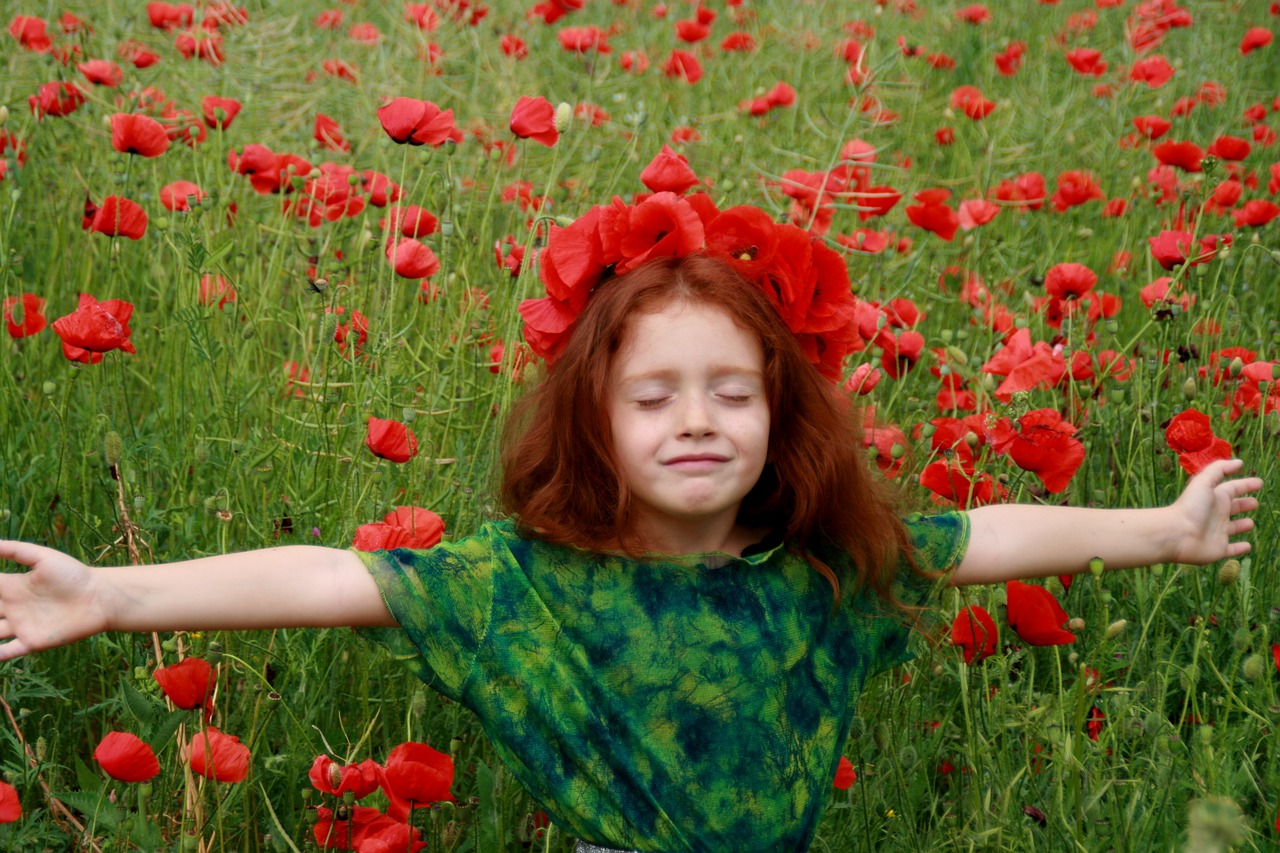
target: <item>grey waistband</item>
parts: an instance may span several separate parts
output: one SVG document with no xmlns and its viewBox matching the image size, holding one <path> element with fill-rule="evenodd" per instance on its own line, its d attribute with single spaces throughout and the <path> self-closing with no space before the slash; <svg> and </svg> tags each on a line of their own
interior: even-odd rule
<svg viewBox="0 0 1280 853">
<path fill-rule="evenodd" d="M 592 844 L 579 840 L 575 849 L 575 853 L 636 853 L 636 851 L 627 851 L 609 847 L 605 847 Z"/>
</svg>

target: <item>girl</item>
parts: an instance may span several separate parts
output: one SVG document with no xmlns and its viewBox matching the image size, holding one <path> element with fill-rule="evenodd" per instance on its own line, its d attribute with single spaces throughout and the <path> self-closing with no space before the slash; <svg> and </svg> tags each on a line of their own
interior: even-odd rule
<svg viewBox="0 0 1280 853">
<path fill-rule="evenodd" d="M 508 427 L 502 495 L 511 519 L 486 524 L 477 534 L 423 551 L 356 552 L 298 545 L 150 567 L 91 568 L 55 550 L 19 542 L 0 542 L 0 556 L 31 568 L 0 579 L 0 660 L 103 632 L 356 625 L 406 659 L 433 688 L 475 710 L 505 764 L 560 825 L 580 837 L 579 851 L 803 851 L 812 840 L 865 678 L 906 659 L 907 623 L 940 576 L 953 584 L 983 584 L 1084 571 L 1095 556 L 1112 569 L 1164 562 L 1205 563 L 1244 553 L 1261 480 L 1238 474 L 1241 460 L 1215 462 L 1192 480 L 1175 504 L 1155 509 L 1107 510 L 1005 505 L 903 520 L 862 459 L 855 418 L 766 290 L 740 274 L 731 260 L 698 255 L 641 259 L 613 280 L 592 283 L 542 385 L 519 405 Z"/>
</svg>

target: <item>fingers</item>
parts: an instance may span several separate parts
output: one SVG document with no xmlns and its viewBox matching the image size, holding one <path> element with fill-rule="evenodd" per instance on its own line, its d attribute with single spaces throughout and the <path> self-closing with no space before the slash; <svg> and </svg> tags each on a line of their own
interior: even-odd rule
<svg viewBox="0 0 1280 853">
<path fill-rule="evenodd" d="M 0 645 L 0 662 L 7 661 L 25 655 L 30 651 L 26 644 L 19 640 L 15 639 Z"/>
<path fill-rule="evenodd" d="M 0 560 L 7 560 L 28 566 L 32 566 L 41 559 L 62 553 L 49 548 L 31 543 L 14 540 L 0 540 Z"/>
</svg>

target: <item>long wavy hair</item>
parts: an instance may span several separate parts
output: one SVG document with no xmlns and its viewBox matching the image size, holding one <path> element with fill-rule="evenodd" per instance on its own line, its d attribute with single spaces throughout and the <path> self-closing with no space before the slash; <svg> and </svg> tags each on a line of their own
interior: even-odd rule
<svg viewBox="0 0 1280 853">
<path fill-rule="evenodd" d="M 541 383 L 517 402 L 504 427 L 500 497 L 504 507 L 526 535 L 592 551 L 643 555 L 646 543 L 638 540 L 633 500 L 616 459 L 607 407 L 612 366 L 636 316 L 659 311 L 676 302 L 710 306 L 725 312 L 742 330 L 759 340 L 764 354 L 764 388 L 771 417 L 765 471 L 740 505 L 739 524 L 781 531 L 785 542 L 827 579 L 839 601 L 844 573 L 823 556 L 842 552 L 852 559 L 854 588 L 868 587 L 886 601 L 893 601 L 891 586 L 899 558 L 911 551 L 893 492 L 881 478 L 872 474 L 864 456 L 859 412 L 809 361 L 765 294 L 721 260 L 700 254 L 681 258 L 660 258 L 599 285 L 578 319 L 567 346 Z"/>
</svg>

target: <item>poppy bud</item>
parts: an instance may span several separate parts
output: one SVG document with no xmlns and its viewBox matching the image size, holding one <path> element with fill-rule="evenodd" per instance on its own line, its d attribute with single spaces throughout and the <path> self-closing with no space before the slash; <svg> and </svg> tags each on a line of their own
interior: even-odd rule
<svg viewBox="0 0 1280 853">
<path fill-rule="evenodd" d="M 44 736 L 42 735 L 37 737 L 35 748 L 35 754 L 38 761 L 43 762 L 47 756 L 47 742 Z"/>
<path fill-rule="evenodd" d="M 876 725 L 873 731 L 873 740 L 877 749 L 883 752 L 887 750 L 891 742 L 888 726 L 882 723 Z"/>
<path fill-rule="evenodd" d="M 1080 617 L 1074 617 L 1068 621 L 1068 628 L 1072 631 L 1077 632 L 1082 632 L 1086 626 L 1085 620 Z"/>
<path fill-rule="evenodd" d="M 1253 681 L 1261 679 L 1266 672 L 1265 663 L 1263 656 L 1259 654 L 1252 654 L 1242 663 L 1242 672 L 1246 679 Z"/>
<path fill-rule="evenodd" d="M 1184 382 L 1182 386 L 1182 392 L 1184 397 L 1188 400 L 1194 400 L 1198 393 L 1196 382 L 1194 377 L 1189 377 Z"/>
<path fill-rule="evenodd" d="M 9 113 L 7 105 L 0 105 L 0 127 L 3 127 L 7 122 Z"/>
<path fill-rule="evenodd" d="M 329 341 L 334 339 L 337 330 L 338 322 L 338 317 L 334 314 L 330 313 L 325 315 L 322 320 L 320 337 L 322 341 Z"/>
<path fill-rule="evenodd" d="M 1241 570 L 1241 565 L 1239 561 L 1235 559 L 1227 559 L 1219 569 L 1217 575 L 1218 583 L 1223 586 L 1229 586 L 1235 584 L 1239 577 Z"/>
<path fill-rule="evenodd" d="M 1127 626 L 1127 620 L 1121 619 L 1113 622 L 1106 628 L 1105 637 L 1109 640 L 1114 639 L 1124 632 Z"/>
<path fill-rule="evenodd" d="M 57 390 L 57 384 L 51 381 L 45 381 L 42 385 L 42 393 L 46 396 L 53 396 Z"/>
<path fill-rule="evenodd" d="M 1237 355 L 1230 363 L 1229 368 L 1229 372 L 1232 378 L 1238 378 L 1242 371 L 1244 366 L 1243 360 Z"/>
<path fill-rule="evenodd" d="M 1090 558 L 1089 565 L 1089 570 L 1092 575 L 1096 577 L 1100 577 L 1105 569 L 1104 561 L 1099 557 Z"/>
<path fill-rule="evenodd" d="M 567 131 L 573 116 L 573 107 L 569 104 L 565 102 L 560 102 L 555 109 L 554 125 L 558 133 L 563 133 Z"/>
<path fill-rule="evenodd" d="M 110 467 L 118 466 L 123 456 L 123 446 L 121 438 L 117 432 L 113 431 L 108 431 L 104 437 L 104 453 L 106 464 Z"/>
</svg>

